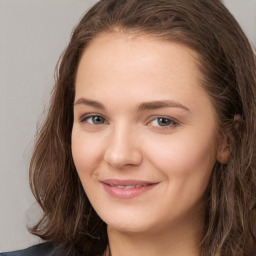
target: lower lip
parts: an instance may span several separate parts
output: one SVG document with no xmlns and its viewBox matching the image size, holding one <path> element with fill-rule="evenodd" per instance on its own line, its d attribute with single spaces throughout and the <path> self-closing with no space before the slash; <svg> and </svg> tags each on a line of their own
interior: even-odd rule
<svg viewBox="0 0 256 256">
<path fill-rule="evenodd" d="M 130 199 L 138 196 L 150 190 L 156 186 L 158 184 L 151 184 L 146 186 L 130 188 L 128 189 L 124 189 L 109 185 L 105 183 L 102 183 L 103 187 L 104 187 L 105 191 L 113 197 L 121 199 Z"/>
</svg>

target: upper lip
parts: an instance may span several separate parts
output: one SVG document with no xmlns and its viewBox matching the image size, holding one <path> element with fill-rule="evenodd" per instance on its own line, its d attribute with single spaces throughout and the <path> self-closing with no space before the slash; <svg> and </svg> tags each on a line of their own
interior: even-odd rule
<svg viewBox="0 0 256 256">
<path fill-rule="evenodd" d="M 143 186 L 156 184 L 159 182 L 154 182 L 141 180 L 137 180 L 129 179 L 125 180 L 115 179 L 104 179 L 106 180 L 101 180 L 101 182 L 106 184 L 109 185 L 122 186 L 126 186 L 139 185 Z"/>
</svg>

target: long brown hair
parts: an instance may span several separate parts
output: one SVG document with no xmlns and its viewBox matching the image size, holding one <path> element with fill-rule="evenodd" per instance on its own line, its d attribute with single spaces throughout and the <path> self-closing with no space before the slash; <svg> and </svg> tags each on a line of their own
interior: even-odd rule
<svg viewBox="0 0 256 256">
<path fill-rule="evenodd" d="M 118 30 L 126 31 L 149 35 L 159 39 L 183 44 L 195 50 L 199 56 L 199 66 L 202 76 L 202 85 L 209 94 L 217 114 L 220 136 L 225 135 L 230 153 L 228 164 L 216 163 L 213 169 L 209 184 L 205 194 L 205 231 L 201 246 L 201 256 L 231 255 L 236 256 L 252 256 L 255 249 L 255 241 L 253 240 L 252 209 L 256 201 L 255 143 L 256 95 L 256 66 L 254 54 L 246 37 L 237 22 L 229 12 L 219 0 L 101 0 L 88 11 L 75 29 L 69 44 L 60 60 L 56 73 L 56 84 L 53 91 L 48 115 L 39 132 L 30 166 L 30 180 L 32 191 L 43 211 L 43 216 L 37 224 L 30 231 L 44 240 L 58 242 L 66 248 L 65 255 L 76 255 L 81 252 L 85 255 L 96 255 L 104 252 L 108 243 L 105 223 L 101 220 L 90 204 L 81 184 L 74 165 L 71 152 L 71 136 L 73 121 L 73 104 L 75 90 L 74 86 L 77 68 L 82 54 L 90 42 L 98 35 L 103 32 L 118 33 Z"/>
</svg>

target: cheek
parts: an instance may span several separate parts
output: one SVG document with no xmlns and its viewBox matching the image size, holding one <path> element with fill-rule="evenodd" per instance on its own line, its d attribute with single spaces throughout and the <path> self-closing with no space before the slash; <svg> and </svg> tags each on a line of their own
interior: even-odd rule
<svg viewBox="0 0 256 256">
<path fill-rule="evenodd" d="M 80 178 L 85 175 L 90 175 L 96 167 L 98 163 L 101 156 L 102 146 L 102 144 L 97 142 L 97 139 L 93 139 L 93 136 L 86 136 L 81 132 L 77 132 L 75 129 L 72 133 L 72 142 L 71 144 L 73 160 Z"/>
<path fill-rule="evenodd" d="M 149 150 L 147 153 L 153 164 L 158 167 L 158 169 L 163 171 L 165 175 L 170 176 L 175 176 L 183 178 L 189 177 L 191 175 L 202 175 L 206 174 L 209 175 L 211 171 L 215 161 L 215 146 L 211 137 L 213 136 L 207 135 L 202 137 L 193 135 L 194 136 L 181 136 L 171 137 L 160 142 L 158 140 L 158 146 L 154 145 L 156 143 L 149 142 L 148 148 L 154 149 L 156 150 Z"/>
<path fill-rule="evenodd" d="M 162 150 L 158 149 L 148 158 L 151 159 L 151 163 L 161 172 L 167 182 L 162 194 L 169 195 L 169 197 L 165 196 L 166 204 L 171 206 L 176 205 L 177 209 L 177 212 L 185 212 L 192 209 L 195 205 L 200 204 L 205 191 L 207 187 L 213 166 L 215 162 L 215 147 L 210 137 L 200 139 L 192 137 L 184 137 L 183 139 L 179 138 L 168 141 L 162 142 Z"/>
</svg>

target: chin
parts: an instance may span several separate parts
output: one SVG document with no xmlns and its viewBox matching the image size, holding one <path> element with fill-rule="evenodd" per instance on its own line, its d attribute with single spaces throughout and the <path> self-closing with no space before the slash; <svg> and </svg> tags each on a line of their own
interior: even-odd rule
<svg viewBox="0 0 256 256">
<path fill-rule="evenodd" d="M 154 229 L 154 224 L 152 220 L 152 216 L 139 216 L 139 214 L 131 216 L 132 215 L 122 214 L 114 215 L 113 212 L 109 215 L 103 214 L 101 217 L 103 221 L 107 224 L 108 228 L 116 230 L 120 232 L 135 233 L 142 233 L 147 232 Z"/>
<path fill-rule="evenodd" d="M 116 223 L 109 223 L 111 224 L 107 224 L 109 230 L 113 230 L 117 231 L 121 233 L 134 233 L 132 234 L 146 233 L 150 231 L 151 230 L 152 232 L 152 230 L 144 226 L 140 225 L 129 224 L 124 223 L 120 224 Z"/>
</svg>

